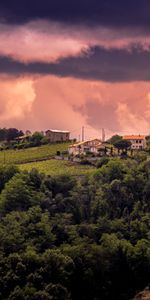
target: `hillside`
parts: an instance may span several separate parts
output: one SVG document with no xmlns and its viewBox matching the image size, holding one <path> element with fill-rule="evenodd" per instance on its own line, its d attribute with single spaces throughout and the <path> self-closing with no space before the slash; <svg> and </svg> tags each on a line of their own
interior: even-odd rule
<svg viewBox="0 0 150 300">
<path fill-rule="evenodd" d="M 0 154 L 0 164 L 3 165 L 3 164 L 10 165 L 14 164 L 18 166 L 20 170 L 25 171 L 30 171 L 35 168 L 39 170 L 39 171 L 48 175 L 56 176 L 59 175 L 66 174 L 76 176 L 81 176 L 85 174 L 88 174 L 94 170 L 96 168 L 94 168 L 90 166 L 80 166 L 79 164 L 68 162 L 70 161 L 56 160 L 52 158 L 56 155 L 57 151 L 64 152 L 62 151 L 67 151 L 69 143 L 58 143 L 56 144 L 46 145 L 42 146 L 29 148 L 27 149 L 15 150 L 11 150 L 1 151 Z"/>
<path fill-rule="evenodd" d="M 0 154 L 0 164 L 18 164 L 41 160 L 47 159 L 52 157 L 57 154 L 55 153 L 58 151 L 66 151 L 68 148 L 69 143 L 57 143 L 59 144 L 54 144 L 41 146 L 18 150 L 9 150 L 1 151 Z"/>
<path fill-rule="evenodd" d="M 36 168 L 38 171 L 43 173 L 47 175 L 52 175 L 52 176 L 65 174 L 70 175 L 78 176 L 82 175 L 89 174 L 95 170 L 95 168 L 91 166 L 81 165 L 67 161 L 61 160 L 56 160 L 52 159 L 47 161 L 42 161 L 30 163 L 22 164 L 19 165 L 19 169 L 23 171 L 31 171 L 31 170 Z"/>
<path fill-rule="evenodd" d="M 131 160 L 112 159 L 106 162 L 89 176 L 79 179 L 67 174 L 59 176 L 48 176 L 35 170 L 24 172 L 18 170 L 17 166 L 1 165 L 0 172 L 0 284 L 0 299 L 5 300 L 104 300 L 131 300 L 137 292 L 149 285 L 150 271 L 150 189 L 150 161 L 138 162 Z M 134 300 L 148 300 L 149 294 L 138 294 Z M 60 165 L 67 162 L 59 161 Z"/>
</svg>

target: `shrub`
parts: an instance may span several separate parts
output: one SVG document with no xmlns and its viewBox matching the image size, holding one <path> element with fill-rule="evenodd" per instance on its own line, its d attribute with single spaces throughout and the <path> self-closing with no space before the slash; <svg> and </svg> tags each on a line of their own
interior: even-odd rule
<svg viewBox="0 0 150 300">
<path fill-rule="evenodd" d="M 96 166 L 97 168 L 101 168 L 102 166 L 107 164 L 109 160 L 109 158 L 107 157 L 103 157 L 97 161 Z"/>
</svg>

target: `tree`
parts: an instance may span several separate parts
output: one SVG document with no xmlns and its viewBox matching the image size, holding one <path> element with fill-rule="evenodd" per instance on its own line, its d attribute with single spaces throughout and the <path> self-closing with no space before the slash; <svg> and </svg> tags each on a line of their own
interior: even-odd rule
<svg viewBox="0 0 150 300">
<path fill-rule="evenodd" d="M 150 135 L 148 135 L 145 137 L 148 145 L 150 145 Z"/>
<path fill-rule="evenodd" d="M 105 165 L 104 165 L 99 169 L 95 172 L 94 177 L 94 181 L 95 179 L 99 181 L 100 180 L 105 183 L 109 183 L 115 179 L 123 180 L 121 179 L 123 179 L 126 172 L 126 168 L 125 164 L 120 161 L 119 159 L 114 159 L 116 160 L 111 160 Z"/>
<path fill-rule="evenodd" d="M 19 130 L 15 128 L 0 128 L 0 141 L 8 141 L 8 142 L 15 139 L 16 138 L 20 136 L 24 135 L 23 131 Z"/>
<path fill-rule="evenodd" d="M 34 300 L 51 300 L 52 299 L 53 300 L 53 298 L 51 298 L 49 294 L 45 291 L 39 291 L 35 293 L 31 299 Z"/>
<path fill-rule="evenodd" d="M 17 173 L 19 173 L 19 169 L 15 166 L 8 165 L 4 166 L 0 166 L 0 193 L 4 187 L 5 184 Z"/>
<path fill-rule="evenodd" d="M 34 200 L 32 196 L 32 191 L 30 187 L 29 187 L 21 176 L 17 174 L 5 185 L 5 189 L 3 189 L 3 190 L 0 197 L 0 209 L 1 213 L 6 213 L 14 210 L 18 210 L 22 211 L 28 209 L 34 202 Z"/>
<path fill-rule="evenodd" d="M 23 290 L 18 286 L 16 286 L 14 290 L 10 295 L 8 299 L 9 300 L 25 300 L 25 296 Z"/>
<path fill-rule="evenodd" d="M 16 138 L 24 135 L 23 131 L 19 130 L 15 128 L 9 128 L 8 130 L 7 128 L 6 139 L 8 142 L 12 140 L 15 140 Z"/>
<path fill-rule="evenodd" d="M 55 284 L 49 283 L 51 284 L 47 285 L 45 289 L 48 294 L 50 295 L 50 299 L 53 300 L 68 300 L 70 299 L 69 294 L 66 288 L 60 284 Z"/>
<path fill-rule="evenodd" d="M 31 143 L 32 142 L 34 146 L 38 146 L 41 145 L 41 142 L 44 137 L 43 133 L 39 132 L 34 132 L 32 136 L 30 138 Z"/>
<path fill-rule="evenodd" d="M 53 179 L 52 190 L 54 194 L 55 195 L 59 193 L 61 193 L 65 196 L 66 196 L 70 193 L 68 192 L 71 191 L 75 185 L 76 182 L 75 179 L 68 175 L 64 175 L 66 174 L 58 176 L 56 177 L 58 178 Z"/>
<path fill-rule="evenodd" d="M 109 158 L 107 157 L 103 157 L 101 158 L 97 161 L 96 166 L 97 168 L 101 168 L 102 166 L 107 164 L 109 162 Z"/>
<path fill-rule="evenodd" d="M 46 282 L 48 283 L 52 281 L 57 283 L 58 282 L 63 285 L 64 284 L 67 282 L 69 285 L 69 280 L 71 275 L 72 275 L 74 268 L 74 264 L 72 259 L 68 256 L 62 254 L 60 250 L 53 250 L 49 249 L 51 250 L 46 250 L 42 257 L 43 261 L 43 268 L 42 272 Z"/>
<path fill-rule="evenodd" d="M 4 251 L 5 254 L 8 254 L 19 251 L 20 249 L 24 248 L 24 243 L 25 239 L 23 234 L 21 226 L 22 222 L 25 222 L 25 216 L 23 213 L 15 212 L 15 211 L 11 213 L 6 215 L 3 219 L 0 225 L 0 238 L 1 242 L 0 249 Z"/>
<path fill-rule="evenodd" d="M 122 136 L 115 134 L 117 135 L 113 135 L 109 140 L 108 138 L 107 142 L 113 145 L 117 142 L 118 142 L 122 140 Z"/>
<path fill-rule="evenodd" d="M 0 197 L 0 299 L 19 300 L 69 300 L 84 299 L 89 300 L 98 299 L 109 300 L 107 299 L 124 300 L 132 299 L 136 292 L 148 285 L 150 276 L 150 245 L 149 241 L 150 217 L 150 174 L 148 161 L 141 162 L 134 159 L 121 160 L 120 158 L 110 158 L 109 161 L 102 159 L 100 161 L 102 165 L 93 175 L 83 177 L 75 180 L 67 175 L 56 177 L 47 176 L 36 171 L 15 173 L 15 169 L 0 168 L 0 175 L 1 188 Z"/>
<path fill-rule="evenodd" d="M 127 151 L 131 146 L 131 142 L 127 140 L 122 139 L 122 140 L 115 142 L 114 145 L 118 150 L 118 151 L 120 150 L 124 151 L 123 150 Z"/>
<path fill-rule="evenodd" d="M 7 133 L 7 129 L 5 128 L 0 128 L 0 141 L 2 141 L 6 140 Z"/>
<path fill-rule="evenodd" d="M 39 251 L 43 251 L 53 246 L 55 239 L 55 237 L 53 233 L 52 232 L 52 228 L 48 212 L 45 212 L 43 213 L 39 206 L 33 207 L 31 207 L 26 214 L 26 227 L 24 230 L 26 237 L 29 241 L 30 240 L 32 236 L 32 242 L 36 247 L 38 250 Z"/>
</svg>

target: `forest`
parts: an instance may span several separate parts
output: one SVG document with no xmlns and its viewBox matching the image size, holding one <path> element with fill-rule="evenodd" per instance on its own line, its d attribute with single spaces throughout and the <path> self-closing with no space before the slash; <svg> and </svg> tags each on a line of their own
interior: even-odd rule
<svg viewBox="0 0 150 300">
<path fill-rule="evenodd" d="M 0 300 L 19 300 L 131 300 L 139 292 L 149 287 L 150 281 L 150 159 L 139 161 L 131 159 L 110 158 L 101 160 L 97 169 L 91 174 L 80 177 L 75 177 L 67 175 L 55 176 L 46 175 L 34 169 L 28 172 L 19 170 L 16 166 L 10 165 L 0 166 Z"/>
</svg>

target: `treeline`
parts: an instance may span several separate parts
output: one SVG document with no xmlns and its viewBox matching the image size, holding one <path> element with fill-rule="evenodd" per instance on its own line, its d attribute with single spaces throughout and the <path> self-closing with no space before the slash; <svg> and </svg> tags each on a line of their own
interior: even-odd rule
<svg viewBox="0 0 150 300">
<path fill-rule="evenodd" d="M 19 130 L 15 128 L 0 128 L 0 141 L 6 141 L 8 142 L 14 140 L 19 137 L 24 135 L 23 131 L 21 130 Z"/>
<path fill-rule="evenodd" d="M 133 160 L 110 159 L 103 161 L 100 167 L 92 176 L 77 180 L 70 176 L 50 177 L 33 170 L 29 173 L 21 172 L 15 167 L 0 167 L 0 174 L 0 299 L 5 300 L 108 300 L 131 300 L 136 293 L 148 286 L 150 274 L 150 159 L 140 163 Z"/>
<path fill-rule="evenodd" d="M 19 130 L 15 128 L 0 128 L 0 151 L 10 149 L 16 150 L 15 149 L 19 150 L 20 149 L 24 149 L 32 147 L 35 147 L 43 145 L 49 144 L 51 143 L 49 137 L 48 137 L 41 131 L 36 131 L 32 133 L 28 130 L 25 133 L 21 130 Z"/>
<path fill-rule="evenodd" d="M 0 150 L 13 149 L 23 149 L 47 144 L 49 143 L 49 139 L 45 136 L 43 132 L 39 132 L 37 131 L 33 133 L 29 132 L 31 131 L 26 131 L 26 133 L 25 134 L 22 130 L 18 130 L 17 128 L 0 128 L 0 141 L 1 145 L 0 146 Z"/>
</svg>

